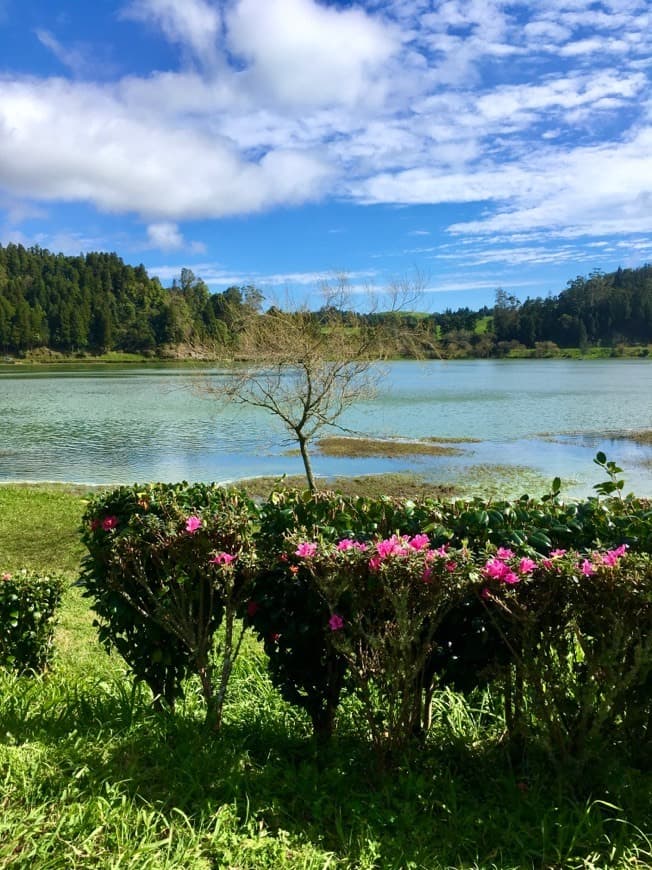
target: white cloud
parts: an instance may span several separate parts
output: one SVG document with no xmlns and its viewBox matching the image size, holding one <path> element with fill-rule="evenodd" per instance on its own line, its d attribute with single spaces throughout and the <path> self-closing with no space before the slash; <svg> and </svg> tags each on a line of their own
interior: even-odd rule
<svg viewBox="0 0 652 870">
<path fill-rule="evenodd" d="M 380 102 L 384 95 L 383 66 L 400 46 L 394 32 L 380 21 L 368 15 L 362 8 L 334 9 L 309 0 L 238 0 L 227 14 L 228 43 L 233 52 L 248 62 L 248 71 L 244 74 L 255 90 L 264 93 L 285 106 L 311 106 L 365 102 Z"/>
<path fill-rule="evenodd" d="M 372 0 L 348 3 L 293 0 L 130 0 L 122 15 L 157 28 L 183 55 L 178 69 L 128 76 L 110 83 L 72 82 L 63 78 L 0 77 L 0 186 L 13 200 L 87 202 L 105 211 L 140 215 L 150 244 L 165 250 L 194 249 L 184 239 L 182 221 L 255 212 L 329 197 L 374 204 L 481 203 L 486 213 L 473 221 L 456 221 L 455 234 L 536 233 L 544 235 L 648 232 L 650 228 L 652 105 L 645 95 L 650 91 L 652 21 L 646 0 L 605 0 L 599 6 L 582 0 L 540 0 L 536 3 L 485 0 Z M 37 36 L 64 64 L 79 69 L 83 58 L 42 29 Z"/>
<path fill-rule="evenodd" d="M 169 222 L 162 222 L 148 225 L 147 230 L 148 242 L 153 247 L 158 248 L 164 251 L 182 249 L 185 244 L 183 236 L 179 229 L 177 224 Z"/>
<path fill-rule="evenodd" d="M 231 270 L 225 270 L 220 263 L 201 262 L 191 265 L 193 272 L 210 286 L 241 286 L 251 283 L 260 288 L 282 288 L 295 286 L 318 287 L 324 283 L 336 280 L 344 274 L 348 282 L 370 280 L 378 274 L 375 270 L 361 270 L 342 272 L 333 269 L 304 272 L 290 272 L 265 274 L 257 272 L 235 272 Z M 177 265 L 167 264 L 156 266 L 148 266 L 149 273 L 157 276 L 163 281 L 171 281 L 178 276 L 184 264 Z"/>
<path fill-rule="evenodd" d="M 199 60 L 210 63 L 216 59 L 216 49 L 218 36 L 221 28 L 220 16 L 216 8 L 203 0 L 132 0 L 123 11 L 123 17 L 152 23 L 160 27 L 170 41 L 188 47 Z"/>
<path fill-rule="evenodd" d="M 259 159 L 245 159 L 228 139 L 208 136 L 205 132 L 174 127 L 165 119 L 139 118 L 104 88 L 71 84 L 60 79 L 37 85 L 31 81 L 0 84 L 0 185 L 15 195 L 54 200 L 91 202 L 106 211 L 135 212 L 144 216 L 168 220 L 223 216 L 258 211 L 275 205 L 306 201 L 318 194 L 331 170 L 316 156 L 289 149 L 273 149 Z"/>
</svg>

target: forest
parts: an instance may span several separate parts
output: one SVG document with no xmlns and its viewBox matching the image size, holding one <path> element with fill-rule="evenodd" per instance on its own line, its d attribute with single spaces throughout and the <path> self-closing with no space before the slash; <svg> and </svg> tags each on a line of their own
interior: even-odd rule
<svg viewBox="0 0 652 870">
<path fill-rule="evenodd" d="M 211 292 L 203 280 L 185 267 L 169 289 L 143 267 L 127 265 L 116 253 L 92 253 L 76 256 L 57 255 L 41 248 L 10 244 L 0 247 L 0 354 L 22 356 L 41 347 L 64 354 L 99 354 L 116 351 L 162 356 L 174 349 L 200 347 L 220 358 L 237 354 L 238 338 L 245 318 L 263 311 L 264 295 L 253 285 L 229 287 L 222 292 Z M 323 308 L 313 314 L 317 321 L 357 328 L 382 327 L 398 336 L 392 354 L 409 356 L 417 353 L 448 358 L 523 355 L 549 356 L 564 348 L 608 348 L 652 344 L 652 264 L 632 269 L 619 269 L 611 274 L 593 270 L 588 277 L 575 277 L 559 294 L 522 301 L 498 288 L 494 305 L 474 311 L 466 307 L 433 314 L 397 312 L 367 314 Z"/>
</svg>

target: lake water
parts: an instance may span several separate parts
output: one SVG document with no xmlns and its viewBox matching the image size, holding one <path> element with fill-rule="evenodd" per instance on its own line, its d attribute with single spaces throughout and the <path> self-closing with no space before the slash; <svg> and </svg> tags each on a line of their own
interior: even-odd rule
<svg viewBox="0 0 652 870">
<path fill-rule="evenodd" d="M 461 456 L 351 459 L 314 455 L 314 473 L 326 476 L 413 470 L 436 482 L 450 482 L 462 476 L 484 490 L 488 466 L 500 466 L 510 495 L 536 491 L 558 474 L 566 482 L 565 495 L 584 495 L 605 476 L 590 460 L 600 448 L 625 469 L 626 490 L 652 497 L 652 446 L 613 436 L 652 429 L 652 360 L 607 360 L 594 361 L 544 360 L 394 362 L 384 366 L 378 394 L 349 410 L 341 422 L 362 435 L 414 438 L 478 439 L 460 444 Z M 190 369 L 182 366 L 122 368 L 34 369 L 17 365 L 0 368 L 0 481 L 71 481 L 103 484 L 158 480 L 234 480 L 250 476 L 302 473 L 302 465 L 279 422 L 265 413 L 227 405 L 201 394 L 201 384 L 229 375 L 228 368 Z"/>
</svg>

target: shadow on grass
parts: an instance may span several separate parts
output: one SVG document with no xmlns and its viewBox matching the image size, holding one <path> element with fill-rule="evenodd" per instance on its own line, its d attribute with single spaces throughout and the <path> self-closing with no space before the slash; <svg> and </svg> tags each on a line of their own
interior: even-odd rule
<svg viewBox="0 0 652 870">
<path fill-rule="evenodd" d="M 121 683 L 84 685 L 66 696 L 47 691 L 36 681 L 11 704 L 6 699 L 0 713 L 0 732 L 16 747 L 38 741 L 47 748 L 49 764 L 38 788 L 45 802 L 56 800 L 65 792 L 82 802 L 108 790 L 107 784 L 166 813 L 181 809 L 195 828 L 205 830 L 224 806 L 232 807 L 241 827 L 274 837 L 288 833 L 298 841 L 335 854 L 350 867 L 526 867 L 617 866 L 619 857 L 646 849 L 645 831 L 652 827 L 649 793 L 652 777 L 624 770 L 619 782 L 581 800 L 539 760 L 515 775 L 504 746 L 491 738 L 478 745 L 440 733 L 441 742 L 410 753 L 390 774 L 378 774 L 370 746 L 353 732 L 335 738 L 330 746 L 317 748 L 302 717 L 283 705 L 270 688 L 262 686 L 241 703 L 234 701 L 220 734 L 211 734 L 202 727 L 200 708 L 191 695 L 175 714 L 154 714 L 145 690 Z"/>
</svg>

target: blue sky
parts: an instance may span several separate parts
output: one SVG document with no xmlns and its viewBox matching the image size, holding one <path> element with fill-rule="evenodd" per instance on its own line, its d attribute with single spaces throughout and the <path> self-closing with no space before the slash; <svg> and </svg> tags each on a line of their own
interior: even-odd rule
<svg viewBox="0 0 652 870">
<path fill-rule="evenodd" d="M 186 265 L 217 291 L 233 284 L 256 283 L 270 300 L 289 288 L 295 297 L 313 293 L 322 280 L 345 273 L 354 291 L 418 277 L 426 291 L 423 309 L 490 304 L 499 285 L 520 298 L 558 292 L 576 275 L 652 261 L 652 4 L 647 0 L 440 0 L 321 0 L 0 0 L 0 243 L 19 242 L 74 254 L 91 250 L 116 250 L 128 263 L 143 263 L 166 284 Z"/>
</svg>

